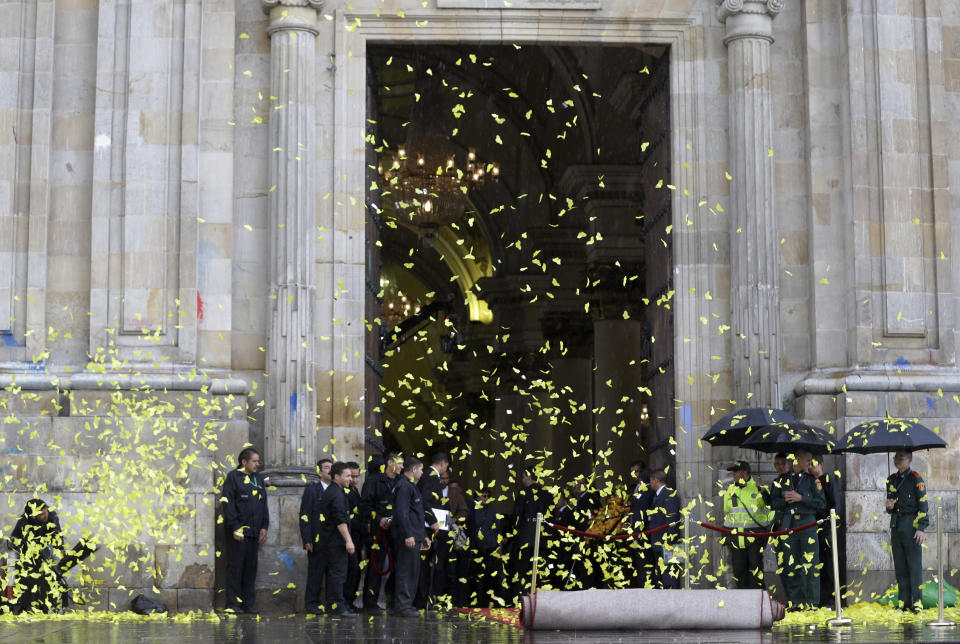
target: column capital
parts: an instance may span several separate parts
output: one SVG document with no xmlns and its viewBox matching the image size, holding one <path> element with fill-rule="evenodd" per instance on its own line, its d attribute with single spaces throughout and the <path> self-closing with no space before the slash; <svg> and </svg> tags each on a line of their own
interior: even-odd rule
<svg viewBox="0 0 960 644">
<path fill-rule="evenodd" d="M 261 0 L 263 11 L 270 15 L 270 24 L 267 30 L 268 35 L 278 31 L 308 31 L 317 36 L 318 32 L 316 24 L 317 15 L 324 5 L 324 0 Z"/>
<path fill-rule="evenodd" d="M 783 9 L 785 0 L 717 0 L 717 8 L 716 13 L 718 20 L 724 24 L 726 28 L 725 44 L 739 38 L 758 38 L 773 42 L 772 24 L 773 20 Z"/>
</svg>

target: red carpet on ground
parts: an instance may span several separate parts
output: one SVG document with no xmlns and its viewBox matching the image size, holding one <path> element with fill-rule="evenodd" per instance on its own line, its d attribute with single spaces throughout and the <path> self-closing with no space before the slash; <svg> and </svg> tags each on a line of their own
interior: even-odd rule
<svg viewBox="0 0 960 644">
<path fill-rule="evenodd" d="M 519 608 L 454 608 L 453 610 L 463 614 L 476 616 L 502 623 L 511 626 L 518 628 L 523 628 L 520 618 L 520 613 Z"/>
</svg>

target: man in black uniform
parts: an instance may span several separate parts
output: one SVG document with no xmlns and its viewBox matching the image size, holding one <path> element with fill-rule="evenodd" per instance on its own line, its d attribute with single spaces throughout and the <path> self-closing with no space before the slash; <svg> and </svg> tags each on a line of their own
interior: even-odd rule
<svg viewBox="0 0 960 644">
<path fill-rule="evenodd" d="M 389 566 L 387 547 L 389 540 L 389 529 L 393 510 L 394 490 L 402 475 L 403 463 L 402 459 L 396 452 L 388 452 L 384 464 L 372 459 L 370 471 L 361 491 L 362 514 L 367 520 L 371 553 L 365 576 L 363 599 L 364 611 L 379 612 L 378 602 L 381 586 L 381 575 L 375 571 L 385 572 Z M 386 538 L 377 546 L 374 541 L 379 530 L 384 530 Z M 389 573 L 388 584 L 395 579 L 394 573 Z"/>
<path fill-rule="evenodd" d="M 404 471 L 395 489 L 393 516 L 390 527 L 393 544 L 396 599 L 394 605 L 394 614 L 404 617 L 419 617 L 419 612 L 412 606 L 420 575 L 420 547 L 429 548 L 431 541 L 425 534 L 423 499 L 415 483 L 421 478 L 423 471 L 422 462 L 414 457 L 407 457 L 404 461 Z"/>
<path fill-rule="evenodd" d="M 358 549 L 348 555 L 347 573 L 343 591 L 344 598 L 348 606 L 352 608 L 358 592 L 360 580 L 360 554 L 359 547 L 364 541 L 364 522 L 360 511 L 361 495 L 357 488 L 359 481 L 360 473 L 359 464 L 353 461 L 345 463 L 350 474 L 351 482 L 349 486 L 345 488 L 349 515 L 349 529 L 353 542 Z"/>
<path fill-rule="evenodd" d="M 510 586 L 510 598 L 515 599 L 528 589 L 533 565 L 533 553 L 536 534 L 536 519 L 538 514 L 546 515 L 550 506 L 549 497 L 535 478 L 532 469 L 526 469 L 523 473 L 521 479 L 523 487 L 516 497 L 513 512 L 508 522 L 503 546 L 508 555 L 508 582 Z"/>
<path fill-rule="evenodd" d="M 448 505 L 443 494 L 443 475 L 448 472 L 450 464 L 450 458 L 445 452 L 438 452 L 433 455 L 430 470 L 424 472 L 418 483 L 424 506 L 425 523 L 430 527 L 432 543 L 430 549 L 423 552 L 420 573 L 420 578 L 415 600 L 415 606 L 420 609 L 426 608 L 428 604 L 434 600 L 440 589 L 435 587 L 434 580 L 435 568 L 440 560 L 438 532 L 439 528 L 438 518 L 434 515 L 433 508 L 448 510 Z"/>
<path fill-rule="evenodd" d="M 338 616 L 353 616 L 357 614 L 345 603 L 343 592 L 344 585 L 346 580 L 348 557 L 356 551 L 349 529 L 349 511 L 345 489 L 349 487 L 353 477 L 346 463 L 340 462 L 333 464 L 331 471 L 331 484 L 322 494 L 318 508 L 321 524 L 318 539 L 313 543 L 316 552 L 318 576 L 321 580 L 326 576 L 326 590 L 327 610 L 330 614 Z"/>
<path fill-rule="evenodd" d="M 490 504 L 490 492 L 482 489 L 467 518 L 467 530 L 469 538 L 470 561 L 471 599 L 474 605 L 480 607 L 488 607 L 495 604 L 503 588 L 503 566 L 495 555 L 500 534 L 497 512 Z"/>
<path fill-rule="evenodd" d="M 837 510 L 837 533 L 838 541 L 842 544 L 841 536 L 842 524 L 840 519 L 838 483 L 831 474 L 824 473 L 822 464 L 815 460 L 811 465 L 809 471 L 810 475 L 819 480 L 826 500 L 826 507 L 816 513 L 816 518 L 827 520 L 817 528 L 819 545 L 819 556 L 822 566 L 820 573 L 820 606 L 827 607 L 835 607 L 831 538 L 829 518 L 831 509 Z M 843 572 L 842 561 L 838 572 Z M 842 577 L 840 586 L 844 585 Z"/>
<path fill-rule="evenodd" d="M 320 500 L 324 492 L 331 484 L 330 472 L 333 464 L 331 459 L 323 458 L 317 462 L 317 472 L 320 480 L 305 487 L 301 501 L 299 519 L 299 524 L 302 541 L 308 557 L 307 578 L 305 588 L 304 605 L 306 613 L 315 613 L 320 609 L 321 601 L 321 595 L 324 580 L 320 571 L 319 542 L 322 524 L 322 520 L 319 510 Z"/>
<path fill-rule="evenodd" d="M 654 494 L 654 491 L 650 484 L 650 472 L 643 461 L 635 461 L 631 466 L 631 473 L 634 483 L 631 496 L 629 519 L 630 527 L 632 532 L 641 532 L 645 529 L 646 513 L 650 509 Z M 634 568 L 634 575 L 631 586 L 637 588 L 655 585 L 655 579 L 649 577 L 647 573 L 652 570 L 656 564 L 655 549 L 644 535 L 631 543 L 630 553 Z"/>
<path fill-rule="evenodd" d="M 911 470 L 912 452 L 903 450 L 895 453 L 894 464 L 898 471 L 887 478 L 887 493 L 886 510 L 891 516 L 891 546 L 899 596 L 899 607 L 903 610 L 915 611 L 922 607 L 920 588 L 922 577 L 922 544 L 925 538 L 924 530 L 929 526 L 928 508 L 924 481 L 918 472 Z"/>
<path fill-rule="evenodd" d="M 261 463 L 261 455 L 255 448 L 247 447 L 238 456 L 239 467 L 226 475 L 220 497 L 223 518 L 226 529 L 227 578 L 226 585 L 226 609 L 233 612 L 256 613 L 254 587 L 257 571 L 259 545 L 265 542 L 269 525 L 266 487 L 261 476 L 257 472 Z"/>
<path fill-rule="evenodd" d="M 788 534 L 782 551 L 781 574 L 790 608 L 803 610 L 819 605 L 820 586 L 819 573 L 819 546 L 815 528 Z M 784 529 L 794 528 L 814 522 L 816 518 L 816 512 L 822 510 L 826 505 L 821 482 L 808 473 L 813 456 L 809 450 L 799 449 L 794 452 L 793 473 L 784 480 L 778 479 L 770 486 L 770 506 L 776 510 L 786 511 Z"/>
<path fill-rule="evenodd" d="M 783 487 L 787 485 L 791 476 L 792 468 L 786 452 L 780 452 L 775 455 L 773 463 L 777 476 L 769 487 L 764 488 L 764 499 L 768 506 L 774 509 L 771 531 L 780 531 L 786 528 L 788 514 L 786 508 L 773 508 L 771 501 L 771 490 L 777 487 Z M 781 582 L 785 592 L 786 585 L 784 581 L 786 573 L 782 566 L 786 541 L 786 536 L 778 536 L 770 539 L 781 579 Z"/>
<path fill-rule="evenodd" d="M 647 511 L 646 529 L 651 530 L 680 521 L 681 502 L 678 493 L 667 486 L 667 476 L 663 470 L 657 470 L 650 474 L 650 485 L 653 491 L 650 507 Z M 652 577 L 655 585 L 664 588 L 679 588 L 679 578 L 673 565 L 667 562 L 673 560 L 671 549 L 680 538 L 681 531 L 679 526 L 674 526 L 651 535 L 654 557 L 651 570 L 647 577 Z"/>
</svg>

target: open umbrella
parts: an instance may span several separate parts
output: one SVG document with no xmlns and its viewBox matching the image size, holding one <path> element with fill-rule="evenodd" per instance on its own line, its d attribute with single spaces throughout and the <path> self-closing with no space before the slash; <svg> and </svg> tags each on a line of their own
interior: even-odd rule
<svg viewBox="0 0 960 644">
<path fill-rule="evenodd" d="M 740 446 L 745 449 L 752 449 L 768 453 L 791 452 L 800 449 L 806 449 L 816 455 L 822 455 L 830 451 L 837 441 L 835 437 L 825 430 L 800 422 L 787 423 L 771 425 L 767 427 L 756 429 Z"/>
<path fill-rule="evenodd" d="M 800 422 L 791 414 L 783 410 L 767 408 L 745 408 L 728 414 L 713 424 L 708 432 L 703 436 L 703 440 L 714 446 L 728 446 L 739 447 L 756 430 L 773 425 L 795 423 Z"/>
<path fill-rule="evenodd" d="M 832 450 L 836 453 L 847 452 L 863 454 L 887 452 L 894 452 L 900 450 L 919 450 L 946 447 L 946 442 L 939 436 L 916 420 L 888 418 L 882 420 L 865 422 L 856 426 L 840 439 L 837 449 Z"/>
</svg>

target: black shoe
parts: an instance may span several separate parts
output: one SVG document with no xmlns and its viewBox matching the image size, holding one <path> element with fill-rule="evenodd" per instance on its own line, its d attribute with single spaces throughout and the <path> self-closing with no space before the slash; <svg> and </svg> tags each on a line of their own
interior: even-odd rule
<svg viewBox="0 0 960 644">
<path fill-rule="evenodd" d="M 255 615 L 253 616 L 259 615 L 259 612 L 254 608 L 244 608 L 240 611 L 244 614 L 249 615 Z"/>
<path fill-rule="evenodd" d="M 341 605 L 328 613 L 332 616 L 337 617 L 353 617 L 358 616 L 356 612 L 346 605 Z"/>
<path fill-rule="evenodd" d="M 385 611 L 375 604 L 374 606 L 364 606 L 362 610 L 366 614 L 376 615 L 383 614 Z"/>
<path fill-rule="evenodd" d="M 413 608 L 404 610 L 394 613 L 396 616 L 406 618 L 419 618 L 421 615 L 419 611 Z"/>
</svg>

